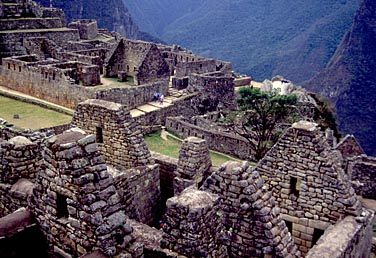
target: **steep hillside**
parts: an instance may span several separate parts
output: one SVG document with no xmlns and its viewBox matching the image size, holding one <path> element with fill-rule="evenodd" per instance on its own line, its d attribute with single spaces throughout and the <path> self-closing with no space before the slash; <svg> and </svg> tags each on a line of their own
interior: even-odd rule
<svg viewBox="0 0 376 258">
<path fill-rule="evenodd" d="M 361 0 L 326 0 L 316 1 L 268 0 L 264 1 L 250 0 L 226 0 L 222 1 L 212 0 L 193 0 L 183 1 L 161 0 L 123 0 L 142 29 L 160 37 L 170 44 L 178 44 L 203 55 L 231 61 L 236 70 L 252 75 L 255 79 L 262 80 L 277 74 L 281 74 L 297 83 L 308 79 L 325 67 L 330 58 L 333 54 L 343 35 L 351 25 L 352 18 Z"/>
<path fill-rule="evenodd" d="M 147 33 L 141 32 L 138 27 L 133 21 L 131 16 L 128 10 L 125 6 L 122 0 L 110 0 L 106 1 L 94 0 L 53 0 L 53 7 L 57 7 L 63 9 L 67 17 L 68 22 L 74 19 L 97 19 L 99 28 L 106 28 L 111 31 L 116 31 L 120 33 L 124 36 L 131 39 L 141 39 L 159 41 Z M 48 0 L 35 0 L 45 6 L 50 6 L 50 1 Z"/>
<path fill-rule="evenodd" d="M 375 49 L 376 43 L 376 2 L 373 0 L 363 0 L 360 7 L 356 13 L 352 27 L 346 34 L 328 65 L 327 69 L 316 76 L 304 85 L 306 87 L 329 97 L 336 105 L 338 118 L 340 123 L 340 129 L 344 132 L 353 134 L 357 137 L 367 153 L 376 156 L 376 107 L 375 103 L 376 93 L 376 53 Z"/>
</svg>

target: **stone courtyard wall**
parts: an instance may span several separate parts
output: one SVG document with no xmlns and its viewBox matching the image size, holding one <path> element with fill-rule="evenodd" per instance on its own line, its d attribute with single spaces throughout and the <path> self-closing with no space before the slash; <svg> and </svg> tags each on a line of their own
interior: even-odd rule
<svg viewBox="0 0 376 258">
<path fill-rule="evenodd" d="M 369 157 L 365 155 L 354 157 L 348 159 L 347 168 L 347 172 L 349 176 L 356 193 L 361 196 L 365 198 L 376 199 L 376 157 Z"/>
<path fill-rule="evenodd" d="M 374 211 L 367 210 L 361 217 L 348 216 L 335 225 L 328 228 L 323 236 L 319 240 L 315 246 L 310 250 L 306 256 L 306 258 L 319 258 L 323 257 L 338 258 L 348 258 L 346 257 L 357 258 L 370 257 L 370 253 L 372 245 L 374 215 Z"/>
<path fill-rule="evenodd" d="M 205 139 L 210 149 L 233 156 L 237 157 L 241 159 L 247 159 L 252 156 L 251 149 L 247 141 L 241 137 L 238 136 L 202 128 L 199 123 L 195 125 L 179 117 L 168 117 L 166 120 L 166 129 L 177 134 L 181 138 L 186 138 L 190 136 L 193 136 Z"/>
<path fill-rule="evenodd" d="M 184 62 L 178 62 L 175 68 L 176 70 L 175 76 L 178 77 L 183 77 L 188 76 L 193 73 L 200 74 L 202 74 L 216 71 L 216 60 L 212 59 L 205 59 L 201 60 Z"/>
</svg>

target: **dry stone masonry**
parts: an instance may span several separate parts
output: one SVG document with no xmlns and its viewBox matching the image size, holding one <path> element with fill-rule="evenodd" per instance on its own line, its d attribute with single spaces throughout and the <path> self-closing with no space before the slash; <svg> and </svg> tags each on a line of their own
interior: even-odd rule
<svg viewBox="0 0 376 258">
<path fill-rule="evenodd" d="M 335 223 L 347 215 L 358 216 L 361 212 L 361 205 L 349 180 L 343 169 L 336 163 L 337 157 L 336 152 L 331 149 L 325 138 L 314 123 L 301 121 L 289 128 L 276 144 L 257 165 L 255 170 L 261 174 L 270 188 L 285 219 L 290 225 L 291 231 L 301 251 L 306 253 L 328 226 Z"/>
<path fill-rule="evenodd" d="M 152 160 L 149 151 L 137 124 L 130 114 L 127 108 L 119 104 L 101 100 L 88 100 L 79 104 L 72 120 L 72 126 L 78 127 L 91 134 L 95 134 L 100 148 L 108 165 L 120 168 L 129 168 L 151 164 Z"/>
<path fill-rule="evenodd" d="M 301 254 L 280 214 L 280 209 L 271 193 L 264 186 L 264 182 L 261 176 L 246 162 L 241 163 L 235 162 L 228 162 L 223 165 L 205 181 L 202 190 L 209 191 L 220 196 L 220 203 L 225 229 L 222 233 L 225 245 L 228 247 L 229 257 L 300 257 Z"/>
<path fill-rule="evenodd" d="M 176 195 L 183 191 L 186 187 L 193 185 L 197 187 L 202 184 L 203 180 L 208 176 L 209 169 L 211 166 L 211 161 L 208 147 L 205 140 L 194 137 L 188 137 L 183 141 L 179 154 L 179 158 L 178 165 L 174 181 L 174 194 Z"/>
<path fill-rule="evenodd" d="M 73 129 L 48 140 L 44 155 L 44 169 L 38 173 L 36 184 L 30 204 L 38 222 L 49 243 L 55 252 L 63 254 L 63 257 L 73 257 L 82 255 L 96 249 L 100 249 L 110 257 L 116 254 L 120 245 L 128 245 L 132 238 L 126 236 L 131 233 L 131 229 L 126 223 L 126 218 L 123 205 L 114 185 L 113 179 L 107 170 L 103 157 L 100 152 L 94 135 L 86 135 L 82 130 Z M 126 238 L 128 242 L 124 242 Z"/>
<path fill-rule="evenodd" d="M 219 207 L 219 196 L 191 188 L 189 188 L 176 197 L 170 198 L 167 202 L 166 222 L 163 228 L 164 231 L 162 243 L 162 247 L 170 249 L 180 254 L 190 257 L 200 257 L 217 258 L 228 257 L 226 248 L 217 241 L 221 236 L 223 230 Z"/>
<path fill-rule="evenodd" d="M 202 257 L 321 257 L 368 257 L 371 244 L 372 228 L 375 214 L 361 205 L 356 194 L 361 194 L 365 198 L 375 198 L 375 158 L 366 156 L 354 136 L 347 136 L 338 143 L 331 131 L 321 132 L 315 123 L 301 121 L 288 128 L 277 143 L 254 168 L 247 162 L 228 162 L 219 167 L 212 166 L 207 146 L 249 160 L 253 155 L 244 139 L 235 136 L 217 122 L 223 111 L 235 109 L 235 85 L 249 84 L 249 77 L 240 78 L 232 71 L 231 63 L 198 56 L 180 46 L 167 46 L 122 38 L 118 33 L 98 29 L 95 20 L 79 20 L 67 25 L 63 11 L 53 8 L 43 8 L 32 0 L 2 0 L 0 4 L 0 84 L 7 87 L 75 110 L 72 123 L 36 132 L 28 130 L 20 131 L 0 118 L 0 215 L 16 222 L 19 208 L 25 210 L 25 221 L 35 221 L 42 232 L 50 257 L 77 258 L 103 257 L 130 258 L 144 257 L 167 258 Z M 151 132 L 164 126 L 185 138 L 178 159 L 172 159 L 156 153 L 152 156 L 143 138 L 142 131 Z M 310 95 L 303 90 L 298 90 L 300 116 L 310 120 L 316 112 L 316 103 Z M 264 84 L 288 94 L 293 89 L 278 77 Z M 151 102 L 155 93 L 163 93 L 166 98 L 163 105 Z M 14 228 L 16 247 L 27 229 Z M 0 247 L 9 240 L 0 236 Z"/>
</svg>

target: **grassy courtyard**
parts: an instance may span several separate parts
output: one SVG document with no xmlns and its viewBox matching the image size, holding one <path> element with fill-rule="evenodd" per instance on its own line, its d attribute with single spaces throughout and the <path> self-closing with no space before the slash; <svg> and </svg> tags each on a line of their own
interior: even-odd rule
<svg viewBox="0 0 376 258">
<path fill-rule="evenodd" d="M 0 95 L 0 117 L 15 125 L 16 127 L 20 128 L 36 130 L 37 129 L 46 128 L 63 124 L 71 122 L 72 117 L 68 115 L 64 114 L 51 110 L 43 108 L 39 106 L 8 98 Z M 19 119 L 15 119 L 13 115 L 19 115 Z"/>
<path fill-rule="evenodd" d="M 181 145 L 181 140 L 179 140 L 174 137 L 167 135 L 167 140 L 162 139 L 160 136 L 160 132 L 155 133 L 151 134 L 145 136 L 145 140 L 150 150 L 156 152 L 166 155 L 171 157 L 178 158 Z M 231 160 L 238 161 L 237 159 L 229 156 L 212 151 L 210 151 L 210 154 L 213 165 L 219 166 L 226 162 Z"/>
</svg>

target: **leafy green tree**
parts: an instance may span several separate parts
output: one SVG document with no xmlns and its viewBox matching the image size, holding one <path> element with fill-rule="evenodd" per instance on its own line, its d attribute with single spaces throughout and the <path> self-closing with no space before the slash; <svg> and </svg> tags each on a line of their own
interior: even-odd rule
<svg viewBox="0 0 376 258">
<path fill-rule="evenodd" d="M 260 89 L 251 87 L 246 87 L 239 90 L 239 96 L 237 100 L 238 106 L 239 108 L 236 115 L 232 114 L 232 119 L 233 124 L 232 129 L 235 133 L 246 138 L 249 142 L 251 147 L 255 153 L 255 159 L 259 161 L 274 144 L 277 140 L 281 132 L 277 130 L 276 131 L 278 123 L 285 122 L 294 112 L 294 108 L 291 107 L 297 103 L 297 99 L 296 95 L 280 95 L 276 92 L 262 92 Z"/>
</svg>

